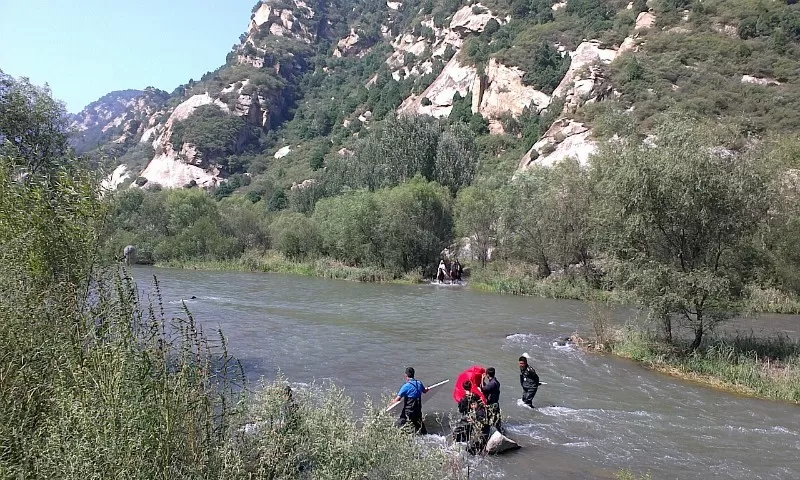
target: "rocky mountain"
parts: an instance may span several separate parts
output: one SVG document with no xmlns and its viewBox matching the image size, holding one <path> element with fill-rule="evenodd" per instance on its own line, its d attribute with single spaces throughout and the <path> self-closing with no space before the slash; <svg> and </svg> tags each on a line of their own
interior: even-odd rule
<svg viewBox="0 0 800 480">
<path fill-rule="evenodd" d="M 483 1 L 271 0 L 256 3 L 246 30 L 219 69 L 177 88 L 171 95 L 156 90 L 113 92 L 75 116 L 76 148 L 91 155 L 117 158 L 118 166 L 107 186 L 165 187 L 242 188 L 262 177 L 286 187 L 314 177 L 314 170 L 331 158 L 353 152 L 360 135 L 391 114 L 429 115 L 447 122 L 466 122 L 472 127 L 487 163 L 521 171 L 535 164 L 549 165 L 571 156 L 584 162 L 617 130 L 631 128 L 646 136 L 650 119 L 669 108 L 683 108 L 697 114 L 737 123 L 747 135 L 761 136 L 796 129 L 800 102 L 800 7 L 792 1 L 741 2 L 674 0 L 487 0 Z"/>
<path fill-rule="evenodd" d="M 77 152 L 83 153 L 106 143 L 122 144 L 135 137 L 140 136 L 144 129 L 143 121 L 149 121 L 155 113 L 164 108 L 169 97 L 168 93 L 151 87 L 144 90 L 127 90 L 111 92 L 86 107 L 80 112 L 71 116 L 71 126 L 76 132 L 72 140 Z"/>
</svg>

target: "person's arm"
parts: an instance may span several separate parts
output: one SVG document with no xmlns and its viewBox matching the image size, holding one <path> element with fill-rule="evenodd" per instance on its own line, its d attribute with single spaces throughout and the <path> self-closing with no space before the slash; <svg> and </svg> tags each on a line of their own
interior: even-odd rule
<svg viewBox="0 0 800 480">
<path fill-rule="evenodd" d="M 407 394 L 406 389 L 407 391 L 407 385 L 409 384 L 404 384 L 401 388 L 396 397 L 389 403 L 389 407 L 390 406 L 397 402 L 402 400 L 404 396 L 408 395 Z"/>
</svg>

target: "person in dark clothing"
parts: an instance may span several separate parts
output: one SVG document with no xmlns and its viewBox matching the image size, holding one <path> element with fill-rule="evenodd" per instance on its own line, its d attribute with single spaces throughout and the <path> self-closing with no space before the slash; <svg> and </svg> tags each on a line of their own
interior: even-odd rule
<svg viewBox="0 0 800 480">
<path fill-rule="evenodd" d="M 490 425 L 494 426 L 502 434 L 501 418 L 499 402 L 500 392 L 500 382 L 495 378 L 496 371 L 494 367 L 489 367 L 483 377 L 481 389 L 487 400 L 487 409 Z"/>
<path fill-rule="evenodd" d="M 528 364 L 528 359 L 524 355 L 519 357 L 520 377 L 520 383 L 523 390 L 522 402 L 532 408 L 533 408 L 532 401 L 537 392 L 540 382 L 539 377 L 533 367 Z"/>
<path fill-rule="evenodd" d="M 465 392 L 465 396 L 458 402 L 458 409 L 459 413 L 463 416 L 468 414 L 470 410 L 470 404 L 475 398 L 478 402 L 482 403 L 480 397 L 471 391 L 472 387 L 472 382 L 468 380 L 463 382 L 462 386 Z"/>
<path fill-rule="evenodd" d="M 403 401 L 401 413 L 397 422 L 398 428 L 408 424 L 412 425 L 416 433 L 421 434 L 428 434 L 423 421 L 422 408 L 422 394 L 429 390 L 422 383 L 414 378 L 415 372 L 414 367 L 407 367 L 405 371 L 405 376 L 406 382 L 401 388 L 393 402 Z"/>
<path fill-rule="evenodd" d="M 469 420 L 468 416 L 470 412 L 470 404 L 473 399 L 481 400 L 477 396 L 471 392 L 472 382 L 467 380 L 462 383 L 462 387 L 465 393 L 464 397 L 458 402 L 458 411 L 461 416 L 461 418 L 454 428 L 453 433 L 454 440 L 457 442 L 468 442 L 470 439 L 472 431 L 472 426 Z"/>
<path fill-rule="evenodd" d="M 452 270 L 455 272 L 456 276 L 455 278 L 460 282 L 462 281 L 463 268 L 457 258 L 454 262 Z"/>
<path fill-rule="evenodd" d="M 483 452 L 487 444 L 489 437 L 491 428 L 486 409 L 476 394 L 470 402 L 470 411 L 467 417 L 467 421 L 471 427 L 471 433 L 468 445 L 467 450 L 472 456 Z"/>
</svg>

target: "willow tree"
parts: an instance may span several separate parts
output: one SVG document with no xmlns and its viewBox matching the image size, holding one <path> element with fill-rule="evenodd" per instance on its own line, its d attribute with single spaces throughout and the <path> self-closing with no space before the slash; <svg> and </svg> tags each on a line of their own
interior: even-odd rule
<svg viewBox="0 0 800 480">
<path fill-rule="evenodd" d="M 630 289 L 662 324 L 666 338 L 671 342 L 673 320 L 690 328 L 694 335 L 692 349 L 699 347 L 705 333 L 737 312 L 748 272 L 738 267 L 750 241 L 768 212 L 767 177 L 754 154 L 728 149 L 735 145 L 735 135 L 717 125 L 700 123 L 680 114 L 669 114 L 654 128 L 654 142 L 643 142 L 631 137 L 611 142 L 593 163 L 598 195 L 597 218 L 602 241 L 614 260 L 613 277 L 624 287 Z"/>
</svg>

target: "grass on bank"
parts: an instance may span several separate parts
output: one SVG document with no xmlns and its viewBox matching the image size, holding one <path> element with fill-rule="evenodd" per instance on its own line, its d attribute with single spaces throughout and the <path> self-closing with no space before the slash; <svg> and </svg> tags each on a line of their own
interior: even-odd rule
<svg viewBox="0 0 800 480">
<path fill-rule="evenodd" d="M 265 253 L 247 252 L 238 258 L 227 260 L 175 260 L 156 264 L 157 267 L 226 271 L 236 271 L 289 274 L 362 282 L 385 283 L 419 283 L 423 281 L 423 277 L 420 271 L 410 272 L 400 275 L 375 267 L 353 267 L 329 258 L 310 258 L 303 260 L 295 260 L 275 251 L 269 251 Z"/>
<path fill-rule="evenodd" d="M 113 274 L 94 279 L 88 292 L 63 283 L 46 290 L 32 290 L 0 271 L 0 286 L 4 287 L 0 302 L 0 478 L 54 478 L 74 480 L 93 478 L 148 479 L 152 478 L 246 480 L 279 478 L 286 479 L 392 478 L 400 480 L 463 478 L 459 455 L 448 455 L 443 449 L 422 446 L 410 433 L 394 428 L 394 419 L 367 403 L 361 416 L 355 416 L 352 400 L 334 386 L 295 393 L 295 409 L 287 410 L 283 379 L 261 385 L 255 393 L 250 390 L 238 362 L 228 354 L 223 336 L 205 336 L 188 311 L 176 319 L 165 316 L 161 303 L 141 305 L 131 279 Z M 257 432 L 247 433 L 241 428 L 249 422 L 260 426 Z"/>
<path fill-rule="evenodd" d="M 602 303 L 631 304 L 635 301 L 631 293 L 618 289 L 610 289 L 596 288 L 589 283 L 584 276 L 577 272 L 568 274 L 554 273 L 546 278 L 538 278 L 536 266 L 522 263 L 493 262 L 482 268 L 478 267 L 472 269 L 469 282 L 472 287 L 479 290 L 496 293 L 556 299 L 595 301 Z M 800 314 L 800 296 L 782 291 L 775 288 L 763 288 L 751 285 L 746 290 L 743 309 L 746 313 Z"/>
<path fill-rule="evenodd" d="M 605 334 L 605 339 L 598 338 L 590 341 L 578 340 L 586 348 L 609 352 L 615 355 L 643 363 L 650 368 L 678 377 L 706 384 L 720 389 L 756 397 L 791 402 L 800 405 L 800 342 L 791 339 L 784 335 L 762 338 L 751 335 L 737 334 L 731 337 L 719 336 L 710 338 L 694 351 L 689 348 L 689 342 L 669 344 L 658 339 L 644 331 L 641 327 L 629 326 L 621 329 L 614 329 Z"/>
</svg>

